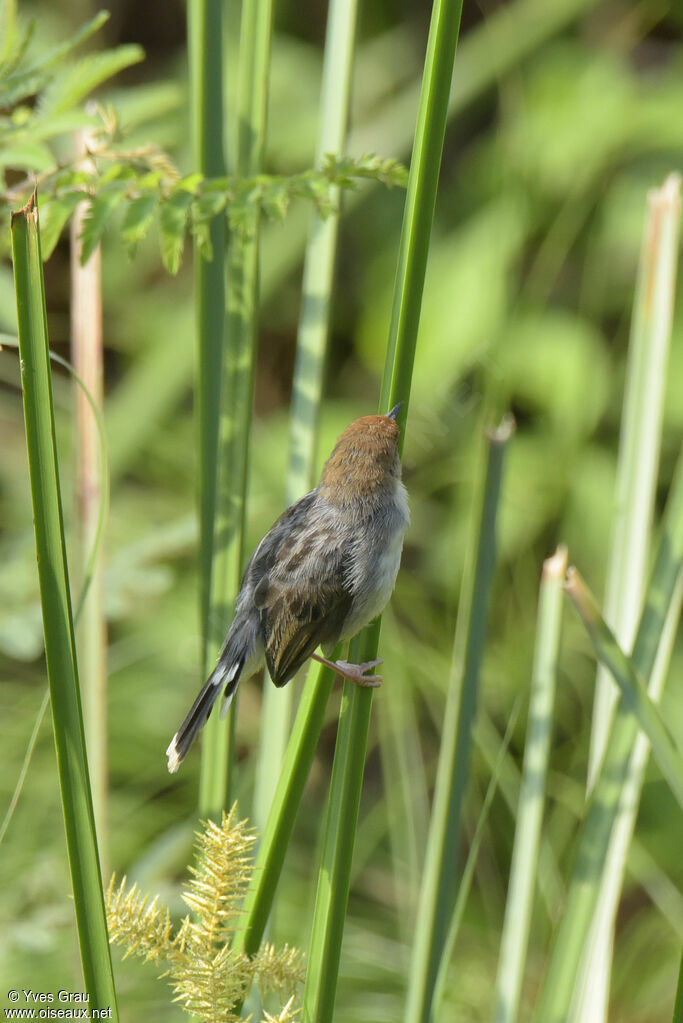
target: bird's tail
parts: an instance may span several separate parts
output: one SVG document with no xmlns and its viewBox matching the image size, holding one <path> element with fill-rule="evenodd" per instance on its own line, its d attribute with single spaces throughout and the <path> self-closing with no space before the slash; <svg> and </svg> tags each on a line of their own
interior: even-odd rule
<svg viewBox="0 0 683 1023">
<path fill-rule="evenodd" d="M 206 722 L 217 699 L 223 689 L 224 699 L 222 714 L 226 712 L 232 699 L 245 664 L 245 653 L 235 651 L 235 645 L 227 640 L 215 668 L 197 696 L 187 716 L 170 743 L 166 752 L 168 759 L 168 770 L 172 773 L 176 772 L 198 734 Z"/>
</svg>

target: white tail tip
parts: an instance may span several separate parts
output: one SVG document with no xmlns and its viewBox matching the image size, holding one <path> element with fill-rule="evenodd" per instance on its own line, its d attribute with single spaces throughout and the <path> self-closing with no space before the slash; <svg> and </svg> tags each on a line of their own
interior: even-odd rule
<svg viewBox="0 0 683 1023">
<path fill-rule="evenodd" d="M 221 719 L 225 718 L 233 698 L 235 691 L 234 689 L 225 699 L 221 707 L 220 714 Z"/>
<path fill-rule="evenodd" d="M 166 754 L 168 758 L 168 769 L 169 773 L 176 773 L 180 765 L 180 760 L 176 744 L 177 733 L 173 738 L 166 751 Z"/>
</svg>

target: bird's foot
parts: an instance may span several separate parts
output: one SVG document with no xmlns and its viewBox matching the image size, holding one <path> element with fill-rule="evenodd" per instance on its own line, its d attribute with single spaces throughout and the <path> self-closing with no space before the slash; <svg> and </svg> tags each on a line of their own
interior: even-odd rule
<svg viewBox="0 0 683 1023">
<path fill-rule="evenodd" d="M 365 672 L 381 664 L 381 659 L 355 664 L 341 660 L 333 662 L 314 653 L 312 657 L 320 663 L 327 665 L 344 678 L 360 686 L 375 688 L 380 686 L 383 680 L 381 675 L 366 675 Z"/>
<path fill-rule="evenodd" d="M 363 687 L 368 687 L 375 688 L 380 686 L 383 680 L 382 675 L 366 675 L 365 672 L 383 663 L 381 658 L 372 661 L 359 664 L 355 664 L 344 661 L 339 661 L 335 662 L 335 670 L 343 677 Z"/>
</svg>

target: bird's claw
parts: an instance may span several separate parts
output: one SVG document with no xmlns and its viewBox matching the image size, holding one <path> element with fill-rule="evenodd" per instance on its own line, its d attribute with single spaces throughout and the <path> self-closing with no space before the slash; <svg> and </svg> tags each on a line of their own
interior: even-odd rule
<svg viewBox="0 0 683 1023">
<path fill-rule="evenodd" d="M 366 675 L 365 672 L 383 663 L 381 658 L 372 661 L 355 664 L 345 661 L 337 661 L 334 666 L 336 671 L 343 677 L 356 684 L 363 687 L 378 688 L 384 679 L 379 675 Z"/>
</svg>

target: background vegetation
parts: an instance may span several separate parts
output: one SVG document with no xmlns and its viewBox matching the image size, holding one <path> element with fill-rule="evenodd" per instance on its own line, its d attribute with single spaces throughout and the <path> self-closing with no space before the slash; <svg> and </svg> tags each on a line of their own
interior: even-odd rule
<svg viewBox="0 0 683 1023">
<path fill-rule="evenodd" d="M 647 190 L 683 164 L 683 17 L 674 4 L 556 0 L 550 14 L 538 0 L 513 0 L 497 7 L 465 4 L 403 459 L 413 517 L 396 594 L 382 627 L 385 684 L 374 705 L 335 1019 L 400 1020 L 472 499 L 484 400 L 513 409 L 519 426 L 506 456 L 496 573 L 464 830 L 471 839 L 508 720 L 519 694 L 523 702 L 481 845 L 444 1003 L 443 1020 L 490 1020 L 509 868 L 542 562 L 562 540 L 594 592 L 602 593 L 612 514 L 627 342 Z M 189 258 L 174 279 L 161 266 L 157 238 L 145 239 L 129 263 L 115 227 L 104 241 L 105 417 L 112 484 L 105 552 L 105 603 L 108 622 L 110 864 L 175 906 L 195 827 L 199 760 L 195 753 L 171 780 L 163 753 L 201 679 L 198 610 L 192 274 Z M 52 737 L 47 722 L 41 729 L 21 800 L 0 848 L 4 882 L 0 903 L 0 987 L 67 988 L 79 973 Z M 2 806 L 8 805 L 43 695 L 45 676 L 17 358 L 10 350 L 0 354 L 0 713 L 3 737 Z M 341 228 L 320 448 L 321 461 L 345 423 L 377 406 L 404 194 L 366 185 L 347 200 Z M 651 1023 L 670 1018 L 683 929 L 681 812 L 656 766 L 649 766 L 618 923 L 612 991 L 613 1019 Z M 247 546 L 251 549 L 282 508 L 287 460 L 287 419 L 308 208 L 301 204 L 262 233 L 262 290 Z M 543 973 L 551 929 L 559 915 L 584 796 L 595 673 L 589 642 L 576 616 L 566 608 L 548 787 L 546 865 L 532 926 L 525 1004 L 531 1004 Z M 103 33 L 107 44 L 141 43 L 148 59 L 124 72 L 104 94 L 119 110 L 129 146 L 151 140 L 168 150 L 183 172 L 190 171 L 184 7 L 179 4 L 118 5 Z M 429 13 L 426 4 L 365 6 L 358 39 L 350 153 L 409 157 Z M 313 164 L 326 8 L 289 4 L 276 7 L 266 164 L 269 171 L 291 173 Z M 307 948 L 313 897 L 310 881 L 328 787 L 339 695 L 333 698 L 286 862 L 272 932 L 274 941 Z M 683 428 L 683 314 L 678 303 L 667 379 L 659 490 L 666 495 Z M 237 726 L 237 795 L 242 813 L 250 814 L 262 691 L 258 679 L 242 687 Z M 124 1019 L 173 1019 L 165 989 L 135 962 L 115 963 Z M 62 240 L 45 268 L 49 325 L 53 351 L 69 356 L 69 246 Z M 91 11 L 82 4 L 35 3 L 23 11 L 36 16 L 35 50 L 68 36 Z M 56 375 L 55 398 L 67 518 L 74 489 L 72 383 Z M 16 334 L 10 265 L 0 273 L 0 331 Z M 683 690 L 671 683 L 664 694 L 664 714 L 675 733 L 683 729 Z M 229 66 L 235 38 L 234 14 L 228 11 L 225 43 Z M 683 653 L 680 638 L 672 656 L 671 680 L 681 677 Z"/>
</svg>

